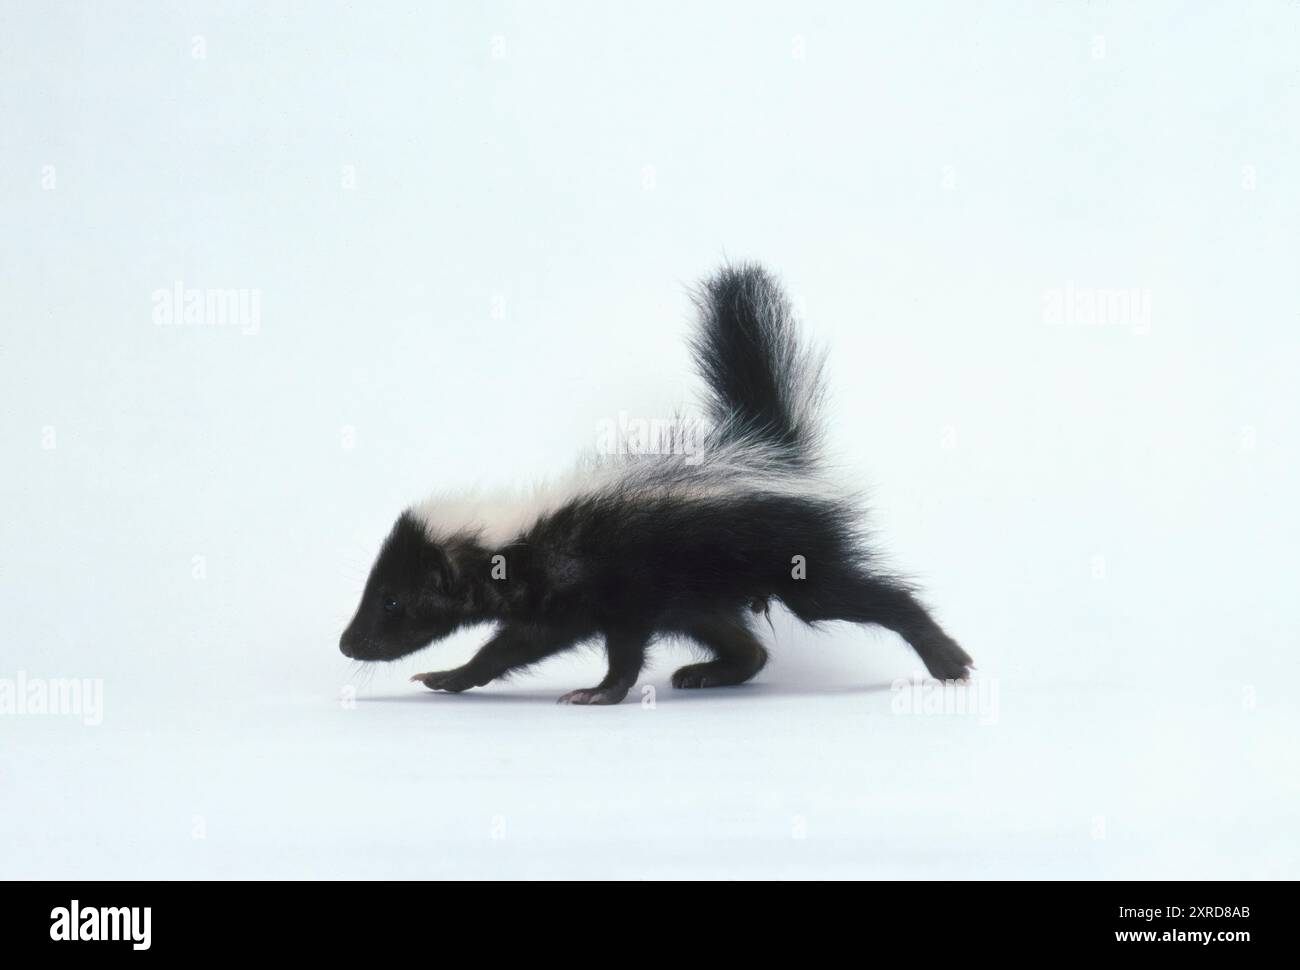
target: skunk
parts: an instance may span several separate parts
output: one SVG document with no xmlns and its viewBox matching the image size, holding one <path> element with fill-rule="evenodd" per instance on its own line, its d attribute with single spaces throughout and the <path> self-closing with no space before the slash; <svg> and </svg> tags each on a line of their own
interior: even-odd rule
<svg viewBox="0 0 1300 970">
<path fill-rule="evenodd" d="M 639 678 L 649 644 L 658 637 L 683 636 L 704 648 L 713 659 L 684 666 L 671 677 L 674 688 L 700 688 L 742 684 L 762 670 L 768 655 L 751 625 L 775 598 L 806 624 L 837 620 L 880 625 L 904 637 L 936 679 L 966 679 L 972 660 L 915 599 L 909 585 L 879 569 L 861 527 L 862 511 L 855 496 L 829 482 L 820 454 L 819 410 L 823 397 L 823 357 L 800 344 L 788 302 L 774 279 L 757 265 L 726 266 L 694 292 L 701 320 L 690 346 L 707 389 L 709 428 L 698 448 L 685 449 L 676 430 L 661 437 L 659 453 L 592 457 L 568 480 L 529 495 L 434 497 L 403 512 L 387 537 L 366 582 L 358 610 L 340 639 L 342 654 L 365 661 L 392 660 L 412 653 L 468 624 L 496 622 L 496 634 L 464 666 L 411 678 L 434 691 L 459 692 L 488 683 L 597 636 L 603 637 L 609 670 L 599 685 L 566 693 L 560 703 L 617 704 Z"/>
</svg>

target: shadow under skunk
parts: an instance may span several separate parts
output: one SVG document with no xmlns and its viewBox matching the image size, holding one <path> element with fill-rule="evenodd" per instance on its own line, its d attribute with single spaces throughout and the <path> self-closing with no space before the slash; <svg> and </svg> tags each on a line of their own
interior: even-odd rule
<svg viewBox="0 0 1300 970">
<path fill-rule="evenodd" d="M 761 671 L 768 655 L 754 632 L 755 617 L 775 598 L 806 624 L 837 620 L 884 626 L 906 639 L 936 679 L 963 679 L 973 661 L 916 600 L 907 585 L 876 568 L 862 529 L 863 511 L 852 494 L 828 481 L 819 454 L 822 357 L 800 344 L 789 305 L 775 280 L 758 266 L 726 266 L 696 292 L 701 321 L 692 343 L 696 365 L 708 388 L 711 429 L 696 449 L 664 447 L 662 453 L 592 457 L 564 481 L 525 495 L 434 497 L 403 512 L 380 549 L 357 610 L 339 643 L 344 655 L 365 661 L 392 660 L 416 651 L 470 623 L 497 622 L 496 634 L 462 667 L 412 677 L 432 690 L 458 692 L 480 686 L 597 636 L 604 637 L 609 672 L 597 686 L 568 692 L 561 703 L 617 704 L 636 683 L 651 640 L 664 635 L 684 636 L 707 650 L 713 659 L 684 666 L 671 677 L 675 688 L 703 688 L 740 684 Z"/>
</svg>

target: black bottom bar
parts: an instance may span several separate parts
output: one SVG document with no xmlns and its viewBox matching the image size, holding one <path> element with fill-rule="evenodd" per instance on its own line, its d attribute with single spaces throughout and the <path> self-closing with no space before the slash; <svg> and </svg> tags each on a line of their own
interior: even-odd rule
<svg viewBox="0 0 1300 970">
<path fill-rule="evenodd" d="M 868 946 L 872 938 L 966 948 L 995 940 L 999 953 L 1039 953 L 1048 945 L 1073 953 L 1103 950 L 1240 953 L 1240 948 L 1283 943 L 1294 889 L 1291 883 L 1160 882 L 846 883 L 617 884 L 308 882 L 8 882 L 0 922 L 5 955 L 58 956 L 60 950 L 95 959 L 120 955 L 136 960 L 156 956 L 248 957 L 265 941 L 290 949 L 296 958 L 369 956 L 425 950 L 431 955 L 472 944 L 492 953 L 511 943 L 543 960 L 564 954 L 594 956 L 599 939 L 614 931 L 626 947 L 642 939 L 654 952 L 664 945 L 683 952 L 724 944 L 740 955 L 751 945 L 807 944 L 810 939 L 851 938 L 855 946 Z"/>
</svg>

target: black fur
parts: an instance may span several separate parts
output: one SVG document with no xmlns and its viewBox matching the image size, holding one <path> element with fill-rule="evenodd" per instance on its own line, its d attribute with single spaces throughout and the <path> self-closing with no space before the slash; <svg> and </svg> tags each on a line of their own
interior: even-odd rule
<svg viewBox="0 0 1300 970">
<path fill-rule="evenodd" d="M 710 392 L 709 411 L 716 426 L 696 456 L 673 454 L 639 457 L 595 469 L 591 486 L 548 509 L 513 536 L 493 545 L 473 521 L 444 534 L 409 510 L 398 519 L 371 572 L 357 613 L 340 640 L 343 653 L 363 660 L 390 660 L 410 653 L 468 623 L 497 622 L 497 633 L 468 663 L 458 669 L 413 677 L 433 690 L 460 691 L 482 685 L 590 638 L 603 636 L 609 663 L 608 675 L 596 687 L 567 693 L 561 701 L 584 704 L 618 703 L 636 683 L 650 642 L 662 635 L 683 635 L 706 649 L 714 659 L 681 668 L 671 679 L 676 688 L 741 684 L 762 669 L 767 655 L 750 624 L 776 598 L 806 624 L 832 620 L 879 624 L 904 636 L 934 677 L 965 678 L 972 660 L 932 619 L 905 585 L 874 567 L 855 500 L 827 485 L 820 468 L 816 411 L 822 397 L 821 360 L 800 346 L 787 303 L 773 279 L 756 266 L 726 267 L 698 291 L 702 322 L 692 347 Z"/>
<path fill-rule="evenodd" d="M 772 278 L 756 268 L 725 269 L 700 287 L 694 298 L 700 313 L 700 329 L 691 343 L 699 370 L 710 389 L 709 413 L 723 438 L 759 438 L 779 447 L 782 456 L 797 464 L 815 456 L 819 443 L 818 427 L 811 419 L 823 396 L 820 359 L 800 347 L 785 296 Z"/>
</svg>

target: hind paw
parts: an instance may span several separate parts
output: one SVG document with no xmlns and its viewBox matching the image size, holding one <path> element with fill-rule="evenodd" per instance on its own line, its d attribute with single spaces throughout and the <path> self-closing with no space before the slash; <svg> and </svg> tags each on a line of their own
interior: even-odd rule
<svg viewBox="0 0 1300 970">
<path fill-rule="evenodd" d="M 679 669 L 671 676 L 672 687 L 680 689 L 699 688 L 714 686 L 716 682 L 710 675 L 710 664 L 702 663 L 685 666 Z"/>
<path fill-rule="evenodd" d="M 968 681 L 973 663 L 972 659 L 955 641 L 945 637 L 941 640 L 931 642 L 922 654 L 922 658 L 931 676 L 942 681 Z"/>
<path fill-rule="evenodd" d="M 738 685 L 749 679 L 757 671 L 741 669 L 731 664 L 715 661 L 706 663 L 690 664 L 679 669 L 670 677 L 673 687 L 681 689 L 706 688 Z"/>
</svg>

